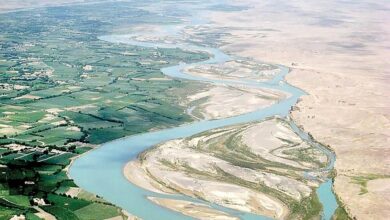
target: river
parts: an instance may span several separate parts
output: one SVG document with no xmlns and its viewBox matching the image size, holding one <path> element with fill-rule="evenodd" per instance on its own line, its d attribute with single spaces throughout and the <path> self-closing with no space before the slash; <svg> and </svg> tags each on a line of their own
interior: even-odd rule
<svg viewBox="0 0 390 220">
<path fill-rule="evenodd" d="M 216 209 L 245 220 L 258 219 L 269 219 L 267 217 L 241 212 L 182 195 L 163 195 L 151 192 L 138 187 L 128 181 L 123 174 L 123 168 L 128 161 L 136 158 L 138 154 L 160 143 L 174 139 L 188 137 L 212 129 L 242 123 L 262 120 L 276 115 L 287 118 L 291 107 L 296 104 L 299 97 L 305 94 L 302 90 L 287 83 L 284 78 L 289 71 L 287 67 L 278 65 L 280 72 L 272 79 L 266 82 L 259 82 L 243 80 L 232 81 L 228 80 L 214 80 L 185 74 L 182 69 L 190 65 L 217 64 L 231 60 L 230 56 L 217 49 L 184 44 L 180 45 L 173 45 L 151 42 L 142 42 L 131 40 L 129 35 L 110 35 L 101 37 L 98 39 L 113 43 L 120 43 L 143 47 L 176 48 L 191 51 L 206 52 L 210 54 L 210 59 L 197 63 L 188 64 L 184 63 L 160 69 L 164 74 L 170 77 L 212 83 L 222 83 L 226 85 L 235 85 L 240 84 L 257 88 L 268 88 L 286 92 L 291 96 L 269 107 L 245 114 L 224 119 L 212 120 L 203 120 L 173 128 L 164 129 L 127 137 L 106 143 L 76 159 L 70 168 L 70 176 L 78 186 L 92 193 L 99 195 L 108 201 L 145 220 L 168 219 L 193 219 L 177 212 L 171 211 L 155 204 L 146 198 L 150 196 L 177 198 L 199 202 L 210 205 Z M 338 206 L 332 190 L 331 180 L 326 180 L 317 190 L 317 194 L 324 208 L 322 219 L 329 220 Z M 312 143 L 329 156 L 328 165 L 324 171 L 329 171 L 333 169 L 335 157 L 333 152 L 313 140 L 290 121 L 293 129 L 302 139 Z"/>
</svg>

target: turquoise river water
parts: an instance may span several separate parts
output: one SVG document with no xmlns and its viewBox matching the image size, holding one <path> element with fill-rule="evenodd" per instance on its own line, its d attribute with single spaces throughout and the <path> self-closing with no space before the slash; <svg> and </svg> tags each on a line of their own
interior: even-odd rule
<svg viewBox="0 0 390 220">
<path fill-rule="evenodd" d="M 276 115 L 287 118 L 291 108 L 305 92 L 285 82 L 284 77 L 289 72 L 288 68 L 278 65 L 280 72 L 273 79 L 266 82 L 259 82 L 243 80 L 232 81 L 222 80 L 214 80 L 188 75 L 182 72 L 182 69 L 189 65 L 218 64 L 231 60 L 230 56 L 215 48 L 200 47 L 192 45 L 172 45 L 160 43 L 142 42 L 131 40 L 129 35 L 110 35 L 100 37 L 101 40 L 113 43 L 120 43 L 143 47 L 178 48 L 191 51 L 206 52 L 210 54 L 210 58 L 205 61 L 189 64 L 183 63 L 161 69 L 164 74 L 170 77 L 199 81 L 207 83 L 222 83 L 226 85 L 234 85 L 241 84 L 249 87 L 266 88 L 287 92 L 290 96 L 271 106 L 249 113 L 225 119 L 211 120 L 203 120 L 173 128 L 164 129 L 127 137 L 106 143 L 76 159 L 70 168 L 69 173 L 77 185 L 86 190 L 102 197 L 108 201 L 145 220 L 155 220 L 192 219 L 192 218 L 159 206 L 148 200 L 147 196 L 153 196 L 169 198 L 175 198 L 207 204 L 218 210 L 226 212 L 241 219 L 249 220 L 256 219 L 262 220 L 270 218 L 242 212 L 206 202 L 201 200 L 181 195 L 163 195 L 145 190 L 129 182 L 123 175 L 123 168 L 128 161 L 136 158 L 139 153 L 160 143 L 174 139 L 188 137 L 211 129 L 243 123 L 262 120 Z M 329 220 L 338 206 L 332 190 L 331 180 L 327 180 L 316 190 L 324 209 L 322 216 L 323 220 Z M 323 151 L 329 158 L 327 167 L 322 170 L 326 172 L 333 169 L 335 157 L 331 151 L 313 140 L 290 120 L 291 127 L 302 139 L 313 144 Z"/>
</svg>

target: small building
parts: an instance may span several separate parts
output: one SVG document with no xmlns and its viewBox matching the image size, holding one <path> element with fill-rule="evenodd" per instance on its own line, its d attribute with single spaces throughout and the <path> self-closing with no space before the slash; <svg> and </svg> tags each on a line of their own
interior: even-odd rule
<svg viewBox="0 0 390 220">
<path fill-rule="evenodd" d="M 43 206 L 47 205 L 44 199 L 42 198 L 33 198 L 33 201 L 34 205 Z"/>
</svg>

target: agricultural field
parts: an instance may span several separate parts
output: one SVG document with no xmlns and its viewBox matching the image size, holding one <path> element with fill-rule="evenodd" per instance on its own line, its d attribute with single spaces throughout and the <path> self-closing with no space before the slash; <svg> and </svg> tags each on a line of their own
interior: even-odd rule
<svg viewBox="0 0 390 220">
<path fill-rule="evenodd" d="M 67 176 L 67 168 L 73 158 L 92 149 L 98 145 L 118 138 L 155 129 L 180 125 L 192 120 L 180 105 L 175 93 L 183 93 L 187 83 L 167 78 L 159 71 L 163 67 L 181 62 L 194 62 L 207 59 L 207 54 L 189 52 L 178 49 L 143 48 L 119 44 L 113 44 L 99 40 L 98 36 L 104 35 L 142 23 L 161 22 L 161 15 L 151 14 L 135 7 L 137 3 L 119 3 L 117 4 L 92 4 L 87 7 L 66 6 L 44 8 L 0 14 L 0 115 L 0 219 L 8 219 L 15 215 L 24 215 L 28 219 L 38 219 L 44 211 L 60 219 L 103 219 L 117 217 L 127 218 L 120 209 L 95 196 L 82 191 Z M 177 21 L 164 18 L 164 22 L 168 23 Z"/>
</svg>

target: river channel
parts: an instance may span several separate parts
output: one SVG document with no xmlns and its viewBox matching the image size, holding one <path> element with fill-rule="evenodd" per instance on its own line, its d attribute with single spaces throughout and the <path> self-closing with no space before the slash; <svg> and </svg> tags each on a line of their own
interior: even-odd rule
<svg viewBox="0 0 390 220">
<path fill-rule="evenodd" d="M 183 63 L 161 69 L 162 73 L 170 77 L 207 83 L 234 85 L 242 84 L 249 87 L 274 89 L 291 94 L 286 98 L 271 106 L 249 113 L 223 119 L 213 120 L 201 120 L 177 127 L 160 130 L 127 137 L 106 143 L 76 159 L 70 168 L 69 174 L 78 186 L 102 197 L 106 200 L 145 220 L 171 219 L 192 219 L 192 218 L 159 206 L 147 199 L 148 196 L 176 198 L 197 202 L 209 205 L 216 209 L 245 220 L 260 219 L 269 219 L 267 217 L 241 212 L 182 195 L 163 195 L 145 190 L 129 182 L 123 175 L 123 169 L 126 163 L 136 158 L 138 154 L 156 145 L 169 140 L 187 137 L 212 129 L 243 123 L 263 120 L 270 117 L 277 116 L 288 118 L 289 111 L 297 102 L 300 96 L 305 94 L 302 90 L 287 83 L 284 78 L 290 72 L 287 67 L 278 65 L 279 73 L 271 80 L 264 82 L 260 82 L 245 80 L 215 80 L 189 75 L 181 71 L 189 65 L 220 64 L 231 60 L 230 56 L 217 49 L 184 44 L 180 45 L 173 45 L 151 42 L 143 42 L 132 40 L 130 35 L 109 35 L 98 38 L 105 41 L 118 44 L 125 44 L 142 47 L 167 48 L 178 48 L 189 51 L 210 53 L 210 58 L 205 61 L 189 64 Z M 317 194 L 323 206 L 322 219 L 329 220 L 338 206 L 332 188 L 331 179 L 323 182 L 317 190 Z M 309 135 L 298 128 L 291 120 L 291 127 L 302 139 L 319 148 L 328 156 L 328 164 L 322 171 L 327 173 L 333 169 L 335 156 L 332 151 L 311 139 Z"/>
</svg>

